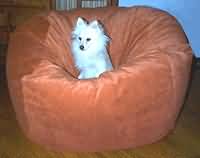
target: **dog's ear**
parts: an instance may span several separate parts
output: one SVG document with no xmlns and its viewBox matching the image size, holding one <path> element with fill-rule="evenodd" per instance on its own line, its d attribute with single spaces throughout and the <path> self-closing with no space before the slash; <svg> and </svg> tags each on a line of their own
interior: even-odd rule
<svg viewBox="0 0 200 158">
<path fill-rule="evenodd" d="M 93 28 L 97 28 L 99 24 L 97 20 L 95 20 L 91 22 L 90 23 L 89 25 Z"/>
<path fill-rule="evenodd" d="M 88 24 L 87 23 L 83 18 L 79 17 L 78 17 L 77 21 L 76 26 L 80 26 Z"/>
<path fill-rule="evenodd" d="M 93 28 L 97 28 L 101 30 L 102 31 L 104 31 L 102 24 L 97 20 L 95 20 L 91 22 L 90 23 L 89 25 Z"/>
</svg>

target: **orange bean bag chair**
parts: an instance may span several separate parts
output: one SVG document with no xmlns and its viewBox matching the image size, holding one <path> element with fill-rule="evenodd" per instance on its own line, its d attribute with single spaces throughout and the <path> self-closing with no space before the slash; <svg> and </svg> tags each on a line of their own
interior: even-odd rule
<svg viewBox="0 0 200 158">
<path fill-rule="evenodd" d="M 114 8 L 83 9 L 66 12 L 58 12 L 54 11 L 37 16 L 28 21 L 21 26 L 12 34 L 7 59 L 7 75 L 10 94 L 19 124 L 26 136 L 36 143 L 43 145 L 48 148 L 58 151 L 98 151 L 131 148 L 142 145 L 152 143 L 164 137 L 173 129 L 185 96 L 188 83 L 191 66 L 192 56 L 192 52 L 185 35 L 175 18 L 162 11 L 156 9 L 145 7 L 122 8 L 112 7 Z M 70 49 L 71 45 L 71 31 L 76 22 L 78 16 L 83 17 L 90 21 L 98 18 L 104 25 L 108 34 L 112 39 L 108 48 L 114 67 L 113 71 L 103 73 L 98 79 L 80 80 L 77 79 L 78 73 L 74 64 Z"/>
</svg>

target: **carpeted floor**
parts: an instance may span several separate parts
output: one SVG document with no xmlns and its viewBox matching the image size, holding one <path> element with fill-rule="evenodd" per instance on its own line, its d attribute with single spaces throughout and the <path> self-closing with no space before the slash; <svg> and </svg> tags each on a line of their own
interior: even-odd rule
<svg viewBox="0 0 200 158">
<path fill-rule="evenodd" d="M 18 126 L 12 106 L 9 97 L 5 80 L 1 76 L 0 87 L 0 158 L 200 158 L 200 71 L 196 70 L 193 76 L 193 80 L 192 80 L 187 99 L 182 112 L 178 121 L 177 126 L 173 133 L 159 142 L 154 144 L 148 145 L 135 149 L 123 150 L 119 151 L 96 153 L 58 153 L 47 151 L 42 147 L 32 143 L 25 138 Z"/>
</svg>

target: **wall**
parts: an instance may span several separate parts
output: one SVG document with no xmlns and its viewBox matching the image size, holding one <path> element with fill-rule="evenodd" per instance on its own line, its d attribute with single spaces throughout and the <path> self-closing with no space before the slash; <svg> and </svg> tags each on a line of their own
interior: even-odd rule
<svg viewBox="0 0 200 158">
<path fill-rule="evenodd" d="M 142 5 L 147 5 L 165 10 L 176 16 L 179 21 L 182 25 L 186 33 L 194 52 L 196 57 L 200 57 L 200 0 L 119 0 L 119 5 L 122 6 Z"/>
<path fill-rule="evenodd" d="M 48 0 L 16 0 L 16 1 L 18 5 L 19 6 L 15 8 L 14 6 L 11 11 L 11 15 L 12 23 L 14 26 L 22 23 L 31 17 L 36 14 L 38 14 L 43 11 L 48 10 L 49 5 Z M 20 6 L 25 6 L 23 7 L 19 7 Z"/>
</svg>

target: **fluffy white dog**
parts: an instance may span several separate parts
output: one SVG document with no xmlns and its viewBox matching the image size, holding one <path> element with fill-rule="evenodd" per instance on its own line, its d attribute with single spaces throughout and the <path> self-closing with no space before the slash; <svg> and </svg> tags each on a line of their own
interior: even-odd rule
<svg viewBox="0 0 200 158">
<path fill-rule="evenodd" d="M 72 52 L 76 66 L 80 72 L 78 79 L 84 79 L 95 78 L 99 77 L 99 75 L 106 71 L 112 70 L 113 68 L 110 58 L 107 52 L 106 46 L 109 41 L 109 37 L 105 35 L 102 25 L 96 20 L 92 21 L 93 22 L 88 23 L 83 19 L 79 17 L 77 21 L 76 25 L 72 33 Z"/>
</svg>

